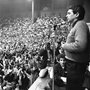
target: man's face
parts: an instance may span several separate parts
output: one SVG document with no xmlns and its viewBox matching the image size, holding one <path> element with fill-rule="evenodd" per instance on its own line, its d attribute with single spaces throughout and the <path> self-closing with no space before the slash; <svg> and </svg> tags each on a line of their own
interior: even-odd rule
<svg viewBox="0 0 90 90">
<path fill-rule="evenodd" d="M 69 22 L 73 22 L 76 18 L 76 14 L 74 14 L 72 9 L 70 9 L 67 11 L 67 15 L 66 15 L 68 23 Z"/>
<path fill-rule="evenodd" d="M 61 66 L 64 66 L 65 62 L 64 58 L 60 58 L 60 61 L 59 62 Z"/>
</svg>

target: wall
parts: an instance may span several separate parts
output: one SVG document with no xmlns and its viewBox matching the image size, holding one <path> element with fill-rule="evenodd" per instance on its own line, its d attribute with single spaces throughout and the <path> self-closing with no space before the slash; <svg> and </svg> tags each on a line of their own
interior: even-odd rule
<svg viewBox="0 0 90 90">
<path fill-rule="evenodd" d="M 82 4 L 85 8 L 86 9 L 86 13 L 85 20 L 88 22 L 90 22 L 90 0 L 35 0 L 35 17 L 36 17 L 40 16 L 43 11 L 44 13 L 43 9 L 46 7 L 48 8 L 47 12 L 46 10 L 45 13 L 49 15 L 49 11 L 50 13 L 51 14 L 57 14 L 62 16 L 60 17 L 65 17 L 66 13 L 67 7 L 72 4 Z M 30 18 L 32 14 L 31 10 L 31 6 L 32 8 L 31 2 L 30 2 L 27 0 L 0 0 L 0 14 L 1 18 L 3 16 L 7 17 L 5 16 L 9 17 L 7 16 L 14 17 L 22 16 L 26 17 L 29 16 Z"/>
</svg>

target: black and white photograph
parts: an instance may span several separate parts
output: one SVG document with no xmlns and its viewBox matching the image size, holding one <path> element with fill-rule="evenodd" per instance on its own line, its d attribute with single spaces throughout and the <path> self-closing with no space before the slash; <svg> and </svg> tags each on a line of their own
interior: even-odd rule
<svg viewBox="0 0 90 90">
<path fill-rule="evenodd" d="M 0 0 L 0 90 L 90 90 L 90 0 Z"/>
</svg>

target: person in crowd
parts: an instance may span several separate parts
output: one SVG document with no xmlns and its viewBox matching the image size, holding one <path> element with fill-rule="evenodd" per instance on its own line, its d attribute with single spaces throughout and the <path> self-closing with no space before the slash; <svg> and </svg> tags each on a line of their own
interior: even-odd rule
<svg viewBox="0 0 90 90">
<path fill-rule="evenodd" d="M 56 86 L 61 87 L 65 86 L 66 81 L 65 83 L 61 78 L 61 77 L 65 77 L 66 79 L 66 73 L 65 60 L 65 56 L 61 54 L 58 59 L 58 63 L 56 65 L 55 63 L 54 74 L 54 82 Z"/>
<path fill-rule="evenodd" d="M 19 84 L 19 89 L 22 90 L 28 90 L 28 89 L 30 85 L 30 80 L 27 76 L 27 75 L 24 71 L 24 67 L 20 73 L 19 80 L 20 81 Z"/>
<path fill-rule="evenodd" d="M 19 80 L 17 73 L 12 70 L 12 71 L 9 72 L 4 78 L 3 84 L 3 88 L 4 90 L 8 90 L 15 89 L 18 82 L 18 78 Z"/>
<path fill-rule="evenodd" d="M 2 86 L 4 73 L 3 68 L 3 66 L 0 62 L 0 90 L 2 90 Z"/>
<path fill-rule="evenodd" d="M 53 51 L 52 51 L 50 43 L 48 42 L 45 47 L 45 49 L 41 49 L 39 53 L 37 61 L 38 59 L 39 63 L 38 67 L 41 69 L 43 69 L 47 67 L 47 63 L 51 61 L 53 53 Z"/>
<path fill-rule="evenodd" d="M 64 44 L 63 42 L 61 47 L 64 49 L 65 53 L 66 64 L 67 72 L 67 81 L 66 90 L 83 90 L 83 89 L 82 85 L 85 77 L 85 73 L 89 60 L 90 43 L 89 38 L 89 29 L 85 21 L 84 22 L 85 11 L 84 7 L 81 5 L 74 5 L 70 7 L 69 8 L 67 12 L 67 15 L 66 15 L 68 23 L 69 23 L 70 28 L 69 33 L 67 37 L 67 39 L 65 43 Z"/>
</svg>

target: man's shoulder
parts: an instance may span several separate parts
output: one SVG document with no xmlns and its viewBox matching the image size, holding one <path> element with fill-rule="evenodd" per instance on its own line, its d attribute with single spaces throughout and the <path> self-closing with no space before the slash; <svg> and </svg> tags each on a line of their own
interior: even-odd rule
<svg viewBox="0 0 90 90">
<path fill-rule="evenodd" d="M 79 22 L 78 20 L 75 26 L 77 28 L 83 28 L 89 30 L 89 28 L 87 24 L 84 20 L 80 20 Z"/>
<path fill-rule="evenodd" d="M 55 69 L 59 69 L 57 68 L 61 69 L 62 68 L 60 64 L 61 63 L 57 63 L 56 65 L 55 63 Z"/>
<path fill-rule="evenodd" d="M 83 20 L 79 20 L 78 22 L 77 20 L 77 25 L 87 25 L 85 21 Z"/>
</svg>

